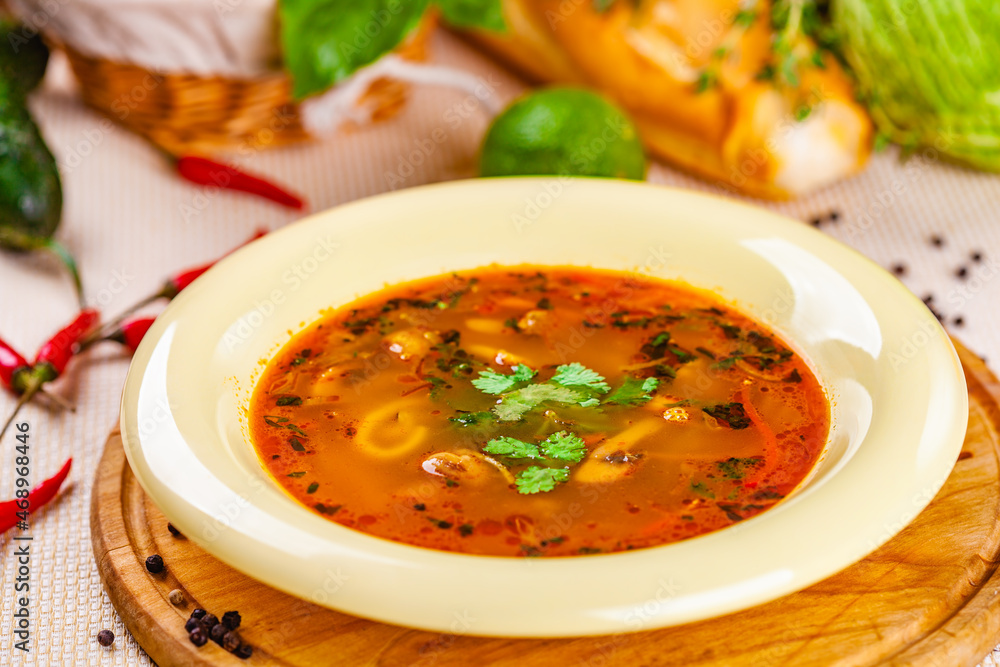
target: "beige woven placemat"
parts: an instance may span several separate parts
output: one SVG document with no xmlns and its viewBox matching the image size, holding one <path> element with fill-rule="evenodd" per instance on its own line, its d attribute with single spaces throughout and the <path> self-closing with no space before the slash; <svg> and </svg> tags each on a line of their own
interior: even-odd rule
<svg viewBox="0 0 1000 667">
<path fill-rule="evenodd" d="M 169 273 L 216 257 L 244 240 L 260 225 L 275 229 L 299 217 L 273 205 L 239 194 L 205 192 L 176 178 L 163 158 L 145 143 L 79 105 L 64 64 L 57 60 L 32 104 L 63 172 L 67 205 L 60 237 L 79 256 L 91 303 L 112 314 L 154 289 Z M 821 227 L 888 268 L 898 263 L 905 268 L 904 282 L 919 295 L 932 294 L 951 329 L 969 348 L 993 361 L 1000 359 L 1000 313 L 994 307 L 1000 297 L 1000 179 L 925 160 L 901 164 L 893 151 L 876 156 L 865 174 L 802 200 L 768 206 L 805 222 L 836 210 L 840 219 Z M 89 352 L 57 388 L 78 405 L 77 413 L 53 415 L 36 405 L 27 406 L 22 416 L 31 424 L 32 470 L 37 480 L 53 473 L 68 455 L 76 458 L 70 484 L 57 502 L 35 518 L 31 574 L 32 652 L 27 656 L 11 646 L 15 548 L 9 537 L 0 538 L 0 664 L 77 665 L 146 665 L 150 661 L 128 635 L 102 589 L 90 548 L 88 514 L 91 482 L 100 450 L 118 415 L 118 400 L 129 360 L 111 345 Z M 475 97 L 444 90 L 419 89 L 400 118 L 322 143 L 248 156 L 241 164 L 295 187 L 306 195 L 314 211 L 390 189 L 473 176 L 476 148 L 488 119 Z M 50 260 L 0 254 L 0 331 L 7 341 L 29 352 L 74 314 L 74 300 L 64 276 Z M 439 34 L 434 41 L 435 59 L 479 73 L 501 101 L 516 96 L 525 85 L 451 35 Z M 13 496 L 13 446 L 10 436 L 0 446 L 0 499 Z M 652 166 L 650 181 L 712 191 L 713 187 L 660 165 Z M 112 649 L 100 648 L 94 637 L 106 627 L 118 636 Z M 0 415 L 13 408 L 12 397 L 0 394 Z M 936 234 L 943 239 L 939 248 L 929 241 Z M 975 250 L 983 254 L 979 263 L 969 258 Z M 956 275 L 965 266 L 965 280 Z"/>
</svg>

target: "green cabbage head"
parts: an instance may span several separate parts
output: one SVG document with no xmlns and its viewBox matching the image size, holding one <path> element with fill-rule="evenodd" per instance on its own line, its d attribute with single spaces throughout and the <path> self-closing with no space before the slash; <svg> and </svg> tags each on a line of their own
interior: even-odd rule
<svg viewBox="0 0 1000 667">
<path fill-rule="evenodd" d="M 956 161 L 982 169 L 1000 172 L 1000 0 L 832 0 L 831 17 L 844 56 L 858 78 L 859 87 L 880 132 L 905 147 L 930 146 Z"/>
</svg>

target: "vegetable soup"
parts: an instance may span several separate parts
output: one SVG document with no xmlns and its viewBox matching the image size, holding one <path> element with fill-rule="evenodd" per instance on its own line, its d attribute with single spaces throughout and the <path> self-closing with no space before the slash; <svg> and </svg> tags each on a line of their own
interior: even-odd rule
<svg viewBox="0 0 1000 667">
<path fill-rule="evenodd" d="M 329 312 L 295 336 L 266 366 L 249 403 L 250 435 L 265 468 L 293 498 L 329 520 L 376 536 L 426 548 L 498 556 L 563 556 L 604 553 L 662 545 L 727 527 L 773 507 L 806 477 L 824 449 L 830 422 L 829 402 L 808 364 L 774 333 L 705 292 L 653 278 L 590 268 L 531 266 L 493 266 L 392 286 Z"/>
</svg>

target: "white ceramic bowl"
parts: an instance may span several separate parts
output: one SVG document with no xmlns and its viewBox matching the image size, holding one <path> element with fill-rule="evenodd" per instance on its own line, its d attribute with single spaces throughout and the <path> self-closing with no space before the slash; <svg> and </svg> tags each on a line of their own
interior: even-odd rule
<svg viewBox="0 0 1000 667">
<path fill-rule="evenodd" d="M 183 292 L 157 321 L 133 358 L 122 401 L 122 430 L 129 462 L 145 490 L 181 531 L 217 558 L 271 586 L 350 614 L 431 630 L 483 635 L 566 636 L 641 630 L 698 620 L 759 604 L 810 585 L 865 556 L 905 526 L 933 497 L 952 469 L 963 442 L 968 408 L 963 372 L 951 343 L 930 312 L 896 280 L 865 258 L 803 224 L 730 200 L 642 184 L 600 180 L 508 179 L 467 181 L 406 190 L 338 207 L 277 231 L 231 255 Z M 807 483 L 778 507 L 733 527 L 680 543 L 626 553 L 554 559 L 520 559 L 461 555 L 417 548 L 365 535 L 326 520 L 297 504 L 268 478 L 247 438 L 245 407 L 263 363 L 323 310 L 393 282 L 494 263 L 581 264 L 642 272 L 710 289 L 778 331 L 811 361 L 833 404 L 833 425 L 824 456 Z"/>
</svg>

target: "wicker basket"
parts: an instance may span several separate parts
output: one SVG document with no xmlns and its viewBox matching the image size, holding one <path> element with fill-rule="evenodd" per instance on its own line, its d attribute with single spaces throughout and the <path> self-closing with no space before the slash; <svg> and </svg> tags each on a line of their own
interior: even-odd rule
<svg viewBox="0 0 1000 667">
<path fill-rule="evenodd" d="M 135 65 L 119 63 L 86 56 L 62 44 L 81 87 L 81 94 L 86 103 L 173 154 L 204 154 L 276 147 L 311 139 L 300 120 L 288 77 L 282 73 L 249 79 L 240 79 L 151 71 Z M 393 117 L 405 103 L 408 85 L 385 78 L 374 81 L 365 95 L 364 101 L 375 101 L 374 121 Z M 395 51 L 400 56 L 413 61 L 425 60 L 428 37 L 436 21 L 429 17 L 407 42 Z"/>
</svg>

